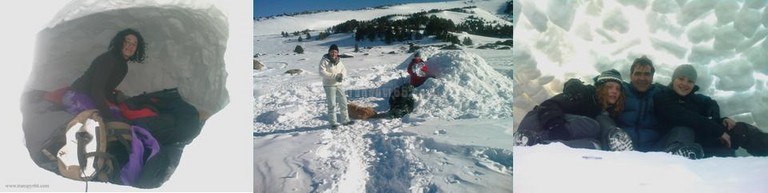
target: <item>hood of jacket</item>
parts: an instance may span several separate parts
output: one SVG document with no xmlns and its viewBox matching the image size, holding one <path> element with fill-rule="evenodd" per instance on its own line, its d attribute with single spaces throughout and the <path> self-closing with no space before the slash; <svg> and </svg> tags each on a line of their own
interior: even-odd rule
<svg viewBox="0 0 768 193">
<path fill-rule="evenodd" d="M 325 54 L 324 56 L 323 54 L 323 59 L 327 59 L 331 65 L 337 65 L 339 63 L 340 59 L 341 58 L 335 58 L 335 59 L 330 56 L 329 54 Z"/>
</svg>

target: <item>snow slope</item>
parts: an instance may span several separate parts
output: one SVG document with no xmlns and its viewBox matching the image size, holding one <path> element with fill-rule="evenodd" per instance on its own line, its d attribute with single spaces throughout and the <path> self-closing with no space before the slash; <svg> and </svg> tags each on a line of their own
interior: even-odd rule
<svg viewBox="0 0 768 193">
<path fill-rule="evenodd" d="M 391 6 L 381 9 L 346 10 L 325 12 L 320 13 L 290 16 L 277 17 L 273 19 L 261 19 L 254 23 L 254 35 L 280 34 L 282 31 L 288 32 L 301 31 L 306 29 L 313 30 L 324 30 L 334 25 L 342 23 L 348 20 L 355 19 L 359 21 L 364 20 L 369 20 L 387 15 L 398 14 L 408 14 L 435 9 L 446 9 L 470 6 L 478 6 L 478 11 L 484 14 L 475 14 L 476 17 L 480 16 L 489 21 L 496 21 L 505 22 L 492 15 L 502 13 L 503 9 L 499 9 L 504 5 L 505 1 L 497 0 L 491 0 L 489 1 L 451 1 L 427 3 L 413 3 Z M 461 18 L 455 17 L 451 19 L 459 19 Z M 454 20 L 455 24 L 460 21 Z"/>
<path fill-rule="evenodd" d="M 655 82 L 668 85 L 673 69 L 681 64 L 693 64 L 698 72 L 700 92 L 713 97 L 720 105 L 722 115 L 759 126 L 768 132 L 768 97 L 766 93 L 768 73 L 766 55 L 768 48 L 766 19 L 756 19 L 767 14 L 765 1 L 570 1 L 564 5 L 561 1 L 539 1 L 528 0 L 515 2 L 521 8 L 515 11 L 516 20 L 514 56 L 515 64 L 514 117 L 522 117 L 536 105 L 562 91 L 562 84 L 569 78 L 579 78 L 589 83 L 598 72 L 614 68 L 621 72 L 624 80 L 628 81 L 631 61 L 646 54 L 656 66 Z M 764 183 L 768 160 L 764 157 L 713 158 L 698 160 L 689 160 L 663 153 L 609 152 L 569 148 L 559 144 L 515 147 L 515 192 L 765 192 L 768 188 Z M 521 119 L 515 119 L 516 126 Z"/>
<path fill-rule="evenodd" d="M 510 50 L 482 50 L 470 48 L 454 51 L 423 47 L 423 57 L 428 60 L 430 72 L 435 77 L 416 89 L 416 111 L 401 119 L 358 120 L 355 124 L 335 130 L 328 129 L 324 94 L 316 66 L 331 44 L 338 44 L 341 52 L 355 57 L 342 59 L 348 70 L 345 85 L 348 100 L 352 103 L 373 107 L 378 113 L 389 110 L 387 97 L 394 88 L 408 81 L 405 69 L 411 58 L 404 43 L 388 45 L 378 42 L 360 42 L 361 52 L 352 52 L 355 43 L 352 34 L 333 34 L 328 39 L 298 42 L 293 38 L 282 38 L 279 34 L 283 29 L 268 20 L 254 22 L 254 54 L 258 55 L 255 59 L 265 64 L 265 70 L 253 70 L 254 86 L 254 191 L 259 192 L 512 192 L 512 148 L 511 133 L 506 132 L 512 121 L 511 101 L 512 83 L 509 73 Z M 373 13 L 363 10 L 343 17 L 375 18 Z M 445 43 L 426 39 L 416 42 L 420 45 L 440 45 Z M 317 20 L 296 20 L 292 25 L 305 26 Z M 472 39 L 478 44 L 491 43 L 501 39 L 489 38 L 481 40 Z M 305 54 L 296 54 L 292 52 L 297 44 L 304 48 Z M 293 75 L 283 73 L 290 69 L 302 69 L 301 74 Z M 327 12 L 307 16 L 322 19 Z M 407 4 L 400 7 L 420 6 L 422 4 Z M 273 32 L 264 35 L 260 30 Z"/>
</svg>

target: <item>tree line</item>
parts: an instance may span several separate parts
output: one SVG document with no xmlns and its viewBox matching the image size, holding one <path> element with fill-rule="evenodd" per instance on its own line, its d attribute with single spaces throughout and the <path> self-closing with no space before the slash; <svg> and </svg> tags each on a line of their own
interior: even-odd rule
<svg viewBox="0 0 768 193">
<path fill-rule="evenodd" d="M 421 12 L 405 15 L 389 15 L 366 21 L 350 20 L 332 27 L 331 28 L 332 33 L 355 33 L 355 41 L 362 41 L 366 40 L 371 41 L 381 40 L 388 44 L 398 41 L 420 40 L 426 36 L 435 36 L 436 39 L 457 44 L 462 43 L 457 36 L 450 33 L 464 31 L 471 34 L 493 37 L 506 38 L 512 38 L 512 26 L 486 21 L 481 18 L 470 16 L 468 20 L 457 25 L 452 21 L 448 19 L 440 18 L 434 15 L 428 16 L 426 14 L 439 12 L 443 10 L 432 9 L 427 12 Z M 472 12 L 464 10 L 475 6 L 460 8 L 454 8 L 449 10 L 459 12 L 470 13 Z M 405 19 L 394 20 L 393 17 L 405 17 Z M 471 40 L 465 42 L 471 42 Z"/>
<path fill-rule="evenodd" d="M 466 32 L 470 34 L 492 37 L 503 38 L 512 38 L 513 30 L 513 26 L 499 23 L 495 21 L 487 21 L 481 18 L 471 15 L 462 23 L 456 24 L 452 21 L 448 19 L 440 18 L 434 15 L 426 16 L 431 13 L 437 13 L 443 11 L 450 11 L 468 13 L 473 13 L 473 11 L 467 11 L 467 9 L 475 8 L 475 5 L 461 8 L 454 8 L 446 10 L 433 9 L 425 12 L 420 12 L 412 14 L 396 14 L 384 16 L 366 21 L 350 20 L 334 26 L 319 33 L 314 39 L 319 40 L 327 38 L 330 34 L 345 33 L 354 33 L 355 40 L 359 42 L 367 40 L 372 42 L 378 40 L 383 41 L 387 44 L 391 44 L 394 42 L 399 42 L 415 40 L 420 40 L 427 36 L 434 36 L 435 39 L 456 44 L 472 45 L 472 40 L 467 37 L 461 40 L 450 32 Z M 308 29 L 302 31 L 288 32 L 281 32 L 282 37 L 298 36 L 298 41 L 309 41 L 314 36 L 311 36 Z M 506 11 L 511 13 L 512 1 L 508 1 Z M 396 17 L 402 17 L 405 19 L 392 19 Z"/>
</svg>

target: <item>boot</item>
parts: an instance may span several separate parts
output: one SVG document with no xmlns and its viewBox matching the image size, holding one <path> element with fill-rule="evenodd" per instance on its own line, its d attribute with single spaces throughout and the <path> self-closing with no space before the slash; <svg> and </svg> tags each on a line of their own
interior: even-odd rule
<svg viewBox="0 0 768 193">
<path fill-rule="evenodd" d="M 736 147 L 741 147 L 747 150 L 747 152 L 754 156 L 768 156 L 768 133 L 763 132 L 758 128 L 752 125 L 741 122 L 737 122 L 733 129 L 728 132 L 732 140 L 732 144 Z"/>
<path fill-rule="evenodd" d="M 704 154 L 703 149 L 699 144 L 695 143 L 685 143 L 675 142 L 664 149 L 664 152 L 667 152 L 676 155 L 682 156 L 691 159 L 699 159 L 704 157 Z"/>
<path fill-rule="evenodd" d="M 619 128 L 615 127 L 608 131 L 607 136 L 606 142 L 604 142 L 606 150 L 615 151 L 630 151 L 634 150 L 634 149 L 631 138 L 630 137 L 626 132 Z"/>
<path fill-rule="evenodd" d="M 514 142 L 514 146 L 530 146 L 543 143 L 543 142 L 546 138 L 546 134 L 547 135 L 545 131 L 536 131 L 528 129 L 517 129 L 513 134 Z"/>
</svg>

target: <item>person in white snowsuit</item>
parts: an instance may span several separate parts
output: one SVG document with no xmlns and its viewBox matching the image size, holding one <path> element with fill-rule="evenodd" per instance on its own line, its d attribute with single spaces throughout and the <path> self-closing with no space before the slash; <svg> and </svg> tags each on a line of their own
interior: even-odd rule
<svg viewBox="0 0 768 193">
<path fill-rule="evenodd" d="M 319 73 L 322 78 L 323 85 L 326 96 L 327 108 L 328 110 L 329 122 L 333 130 L 339 126 L 336 115 L 336 107 L 339 107 L 340 120 L 343 125 L 349 125 L 353 123 L 350 119 L 348 113 L 346 96 L 342 84 L 344 77 L 346 77 L 346 69 L 344 65 L 340 60 L 339 55 L 339 50 L 337 45 L 334 44 L 329 47 L 328 53 L 323 56 L 319 65 Z"/>
</svg>

